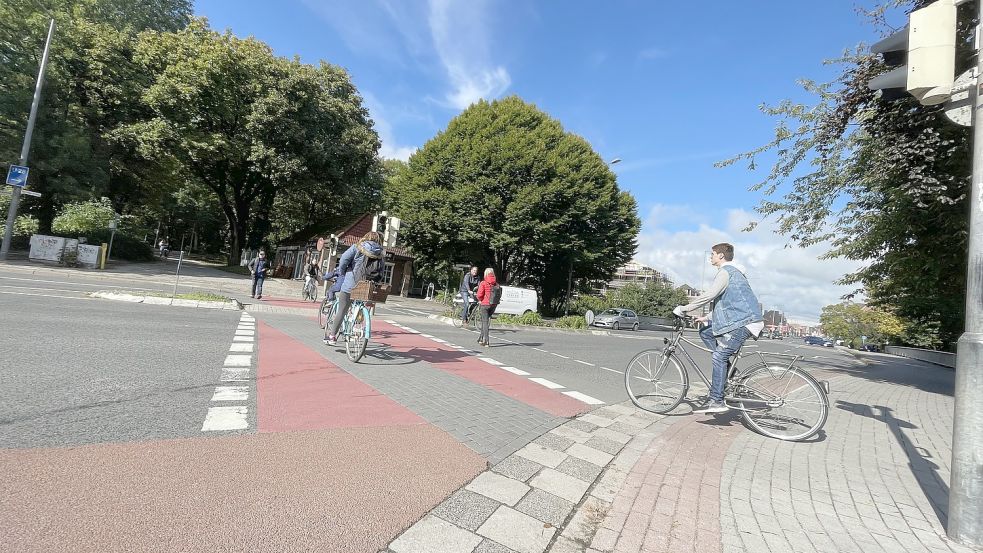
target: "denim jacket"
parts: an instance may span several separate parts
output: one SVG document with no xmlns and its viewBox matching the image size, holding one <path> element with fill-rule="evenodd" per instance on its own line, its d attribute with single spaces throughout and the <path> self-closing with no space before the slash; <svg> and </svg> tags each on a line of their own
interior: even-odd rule
<svg viewBox="0 0 983 553">
<path fill-rule="evenodd" d="M 719 336 L 754 322 L 763 320 L 759 304 L 744 274 L 738 269 L 732 265 L 723 265 L 722 269 L 728 272 L 729 279 L 728 284 L 722 295 L 715 300 L 712 313 L 712 326 L 713 334 Z"/>
</svg>

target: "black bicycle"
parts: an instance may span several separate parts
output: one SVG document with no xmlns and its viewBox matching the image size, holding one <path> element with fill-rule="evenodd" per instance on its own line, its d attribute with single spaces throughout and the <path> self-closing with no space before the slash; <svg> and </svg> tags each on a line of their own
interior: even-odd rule
<svg viewBox="0 0 983 553">
<path fill-rule="evenodd" d="M 463 319 L 457 313 L 453 318 L 455 327 L 460 328 L 464 327 L 472 331 L 480 331 L 480 320 L 479 303 L 473 293 L 469 293 L 470 299 L 466 315 Z"/>
</svg>

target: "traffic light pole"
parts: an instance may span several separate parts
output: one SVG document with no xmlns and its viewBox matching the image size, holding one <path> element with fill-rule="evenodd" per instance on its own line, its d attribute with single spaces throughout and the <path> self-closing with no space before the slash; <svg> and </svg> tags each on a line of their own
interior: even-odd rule
<svg viewBox="0 0 983 553">
<path fill-rule="evenodd" d="M 978 27 L 976 86 L 972 87 L 973 152 L 971 191 L 968 201 L 970 207 L 965 332 L 958 340 L 955 381 L 955 399 L 947 533 L 954 540 L 964 544 L 978 546 L 983 545 L 983 195 L 983 96 L 980 89 L 983 84 L 983 58 L 980 54 L 980 31 Z M 983 0 L 978 5 L 978 20 L 983 26 Z"/>
<path fill-rule="evenodd" d="M 40 101 L 44 75 L 49 55 L 49 50 L 55 27 L 55 22 L 53 18 L 50 23 L 35 90 L 22 149 L 18 165 L 27 166 L 29 151 L 38 109 Z M 21 193 L 21 186 L 14 186 L 12 197 L 8 211 L 2 243 L 0 247 L 0 260 L 7 258 L 10 245 Z"/>
</svg>

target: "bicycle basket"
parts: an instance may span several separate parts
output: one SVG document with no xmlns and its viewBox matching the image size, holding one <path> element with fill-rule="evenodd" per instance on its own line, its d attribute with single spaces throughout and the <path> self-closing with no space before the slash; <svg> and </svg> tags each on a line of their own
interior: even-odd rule
<svg viewBox="0 0 983 553">
<path fill-rule="evenodd" d="M 364 280 L 357 283 L 351 292 L 351 300 L 369 301 L 377 303 L 385 303 L 387 297 L 390 291 L 390 285 L 377 284 L 367 280 Z"/>
</svg>

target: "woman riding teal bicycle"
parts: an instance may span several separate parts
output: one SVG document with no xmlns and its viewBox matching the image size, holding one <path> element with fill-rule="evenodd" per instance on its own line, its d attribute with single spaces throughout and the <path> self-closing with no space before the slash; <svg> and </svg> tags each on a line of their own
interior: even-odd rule
<svg viewBox="0 0 983 553">
<path fill-rule="evenodd" d="M 342 284 L 337 294 L 334 312 L 342 315 L 334 317 L 327 325 L 324 342 L 330 346 L 336 345 L 338 330 L 342 325 L 351 303 L 351 292 L 358 282 L 366 280 L 377 282 L 381 282 L 384 274 L 384 251 L 380 243 L 381 238 L 378 232 L 367 232 L 356 245 L 346 250 L 339 261 L 336 271 L 341 277 Z"/>
</svg>

